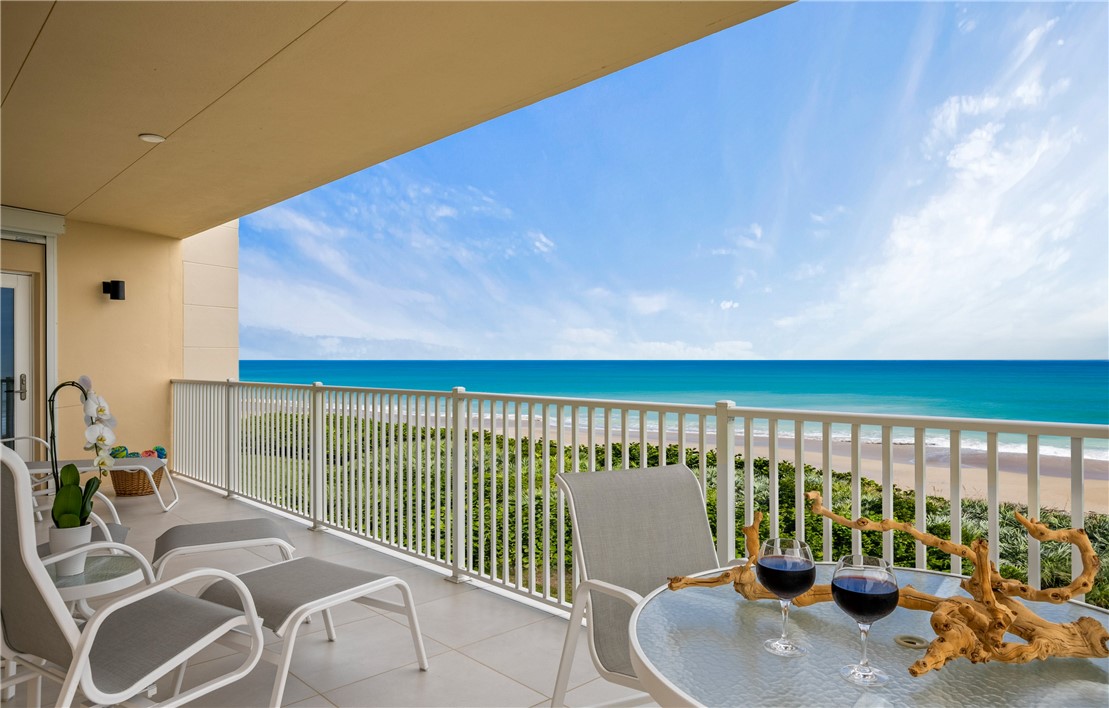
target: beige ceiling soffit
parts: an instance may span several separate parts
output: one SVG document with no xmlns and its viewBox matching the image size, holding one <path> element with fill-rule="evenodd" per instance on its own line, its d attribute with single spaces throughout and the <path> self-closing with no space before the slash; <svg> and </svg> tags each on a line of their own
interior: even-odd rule
<svg viewBox="0 0 1109 708">
<path fill-rule="evenodd" d="M 4 2 L 2 20 L 0 24 L 0 97 L 5 100 L 46 20 L 54 6 L 54 2 Z"/>
<path fill-rule="evenodd" d="M 788 4 L 726 0 L 701 2 L 76 2 L 33 3 L 31 10 L 7 0 L 0 3 L 6 97 L 0 129 L 0 184 L 4 204 L 181 239 L 247 214 Z M 157 146 L 137 140 L 141 132 L 169 137 Z"/>
</svg>

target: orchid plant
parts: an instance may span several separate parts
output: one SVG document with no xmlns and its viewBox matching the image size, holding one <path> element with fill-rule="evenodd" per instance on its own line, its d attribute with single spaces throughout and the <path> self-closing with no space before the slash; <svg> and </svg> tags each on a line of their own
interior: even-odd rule
<svg viewBox="0 0 1109 708">
<path fill-rule="evenodd" d="M 83 395 L 83 412 L 87 427 L 85 433 L 86 442 L 84 449 L 94 451 L 96 465 L 102 478 L 114 462 L 109 453 L 111 446 L 115 441 L 114 429 L 116 422 L 105 399 L 94 392 L 89 377 L 83 376 L 77 381 L 67 381 L 56 386 L 48 398 L 48 408 L 50 419 L 50 446 L 51 466 L 56 492 L 52 510 L 52 517 L 58 529 L 63 529 L 85 526 L 92 511 L 93 496 L 101 485 L 101 479 L 97 477 L 88 480 L 83 490 L 80 485 L 80 472 L 75 465 L 69 464 L 58 471 L 56 444 L 55 399 L 61 389 L 70 386 L 78 388 Z"/>
<path fill-rule="evenodd" d="M 58 384 L 51 393 L 48 399 L 48 408 L 50 419 L 50 453 L 53 477 L 56 485 L 60 482 L 57 464 L 55 410 L 55 400 L 60 390 L 66 387 L 74 387 L 80 390 L 83 398 L 83 411 L 86 425 L 84 449 L 94 451 L 96 465 L 102 477 L 107 474 L 114 462 L 109 452 L 116 439 L 114 429 L 116 425 L 116 419 L 111 413 L 107 401 L 93 390 L 91 379 L 87 376 L 82 376 L 76 381 L 68 381 Z"/>
</svg>

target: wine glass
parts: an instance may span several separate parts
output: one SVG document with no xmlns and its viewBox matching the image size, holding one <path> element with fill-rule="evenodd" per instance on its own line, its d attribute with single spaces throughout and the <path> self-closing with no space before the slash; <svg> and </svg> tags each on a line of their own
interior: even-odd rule
<svg viewBox="0 0 1109 708">
<path fill-rule="evenodd" d="M 793 539 L 774 538 L 766 541 L 761 546 L 756 565 L 757 578 L 762 585 L 779 598 L 782 611 L 782 629 L 780 637 L 766 640 L 763 646 L 772 654 L 788 657 L 800 656 L 807 653 L 807 649 L 787 638 L 788 615 L 792 600 L 810 589 L 815 582 L 815 569 L 810 548 L 805 542 Z"/>
<path fill-rule="evenodd" d="M 889 680 L 888 674 L 869 665 L 867 654 L 867 644 L 868 634 L 872 623 L 890 614 L 898 606 L 899 592 L 896 578 L 889 563 L 880 558 L 863 555 L 847 555 L 840 559 L 834 572 L 831 587 L 832 597 L 837 605 L 857 622 L 861 633 L 862 647 L 862 657 L 859 663 L 845 666 L 839 672 L 847 681 L 863 686 L 883 685 Z"/>
</svg>

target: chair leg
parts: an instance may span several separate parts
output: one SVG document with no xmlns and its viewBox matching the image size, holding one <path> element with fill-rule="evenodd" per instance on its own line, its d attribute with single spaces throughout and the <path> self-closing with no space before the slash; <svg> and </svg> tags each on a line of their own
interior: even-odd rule
<svg viewBox="0 0 1109 708">
<path fill-rule="evenodd" d="M 578 638 L 581 631 L 584 614 L 588 600 L 589 591 L 580 589 L 575 595 L 575 599 L 568 626 L 551 703 L 552 708 L 560 708 L 564 706 L 569 677 L 577 647 Z"/>
<path fill-rule="evenodd" d="M 283 642 L 282 651 L 277 666 L 277 671 L 269 705 L 275 707 L 280 707 L 291 663 L 291 659 L 297 636 L 302 622 L 298 621 L 290 624 L 290 628 Z"/>
<path fill-rule="evenodd" d="M 188 663 L 187 661 L 182 663 L 175 672 L 173 688 L 171 695 L 176 696 L 180 693 L 182 688 Z"/>
<path fill-rule="evenodd" d="M 13 684 L 9 683 L 16 673 L 16 662 L 12 659 L 3 659 L 4 667 L 3 673 L 5 686 L 0 694 L 0 701 L 9 701 L 14 698 L 15 688 Z"/>
<path fill-rule="evenodd" d="M 419 667 L 423 671 L 430 669 L 415 609 L 415 604 L 409 586 L 401 580 L 397 585 L 402 596 L 402 600 L 407 618 Z"/>
<path fill-rule="evenodd" d="M 322 611 L 323 619 L 328 640 L 332 642 L 336 641 L 336 631 L 332 616 L 329 608 Z"/>
<path fill-rule="evenodd" d="M 38 676 L 30 681 L 27 689 L 28 693 L 28 706 L 38 707 L 42 705 L 42 698 L 41 700 L 43 680 L 41 676 Z"/>
</svg>

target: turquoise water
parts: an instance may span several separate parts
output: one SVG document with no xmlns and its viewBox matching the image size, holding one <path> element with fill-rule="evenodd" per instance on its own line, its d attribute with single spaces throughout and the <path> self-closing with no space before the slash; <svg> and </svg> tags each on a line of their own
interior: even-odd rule
<svg viewBox="0 0 1109 708">
<path fill-rule="evenodd" d="M 521 361 L 323 361 L 251 360 L 239 362 L 242 381 L 309 384 L 318 380 L 326 385 L 447 391 L 460 385 L 473 392 L 508 393 L 702 404 L 728 399 L 739 406 L 1077 423 L 1109 424 L 1109 361 Z M 1090 455 L 1109 458 L 1103 441 L 1090 441 Z"/>
</svg>

